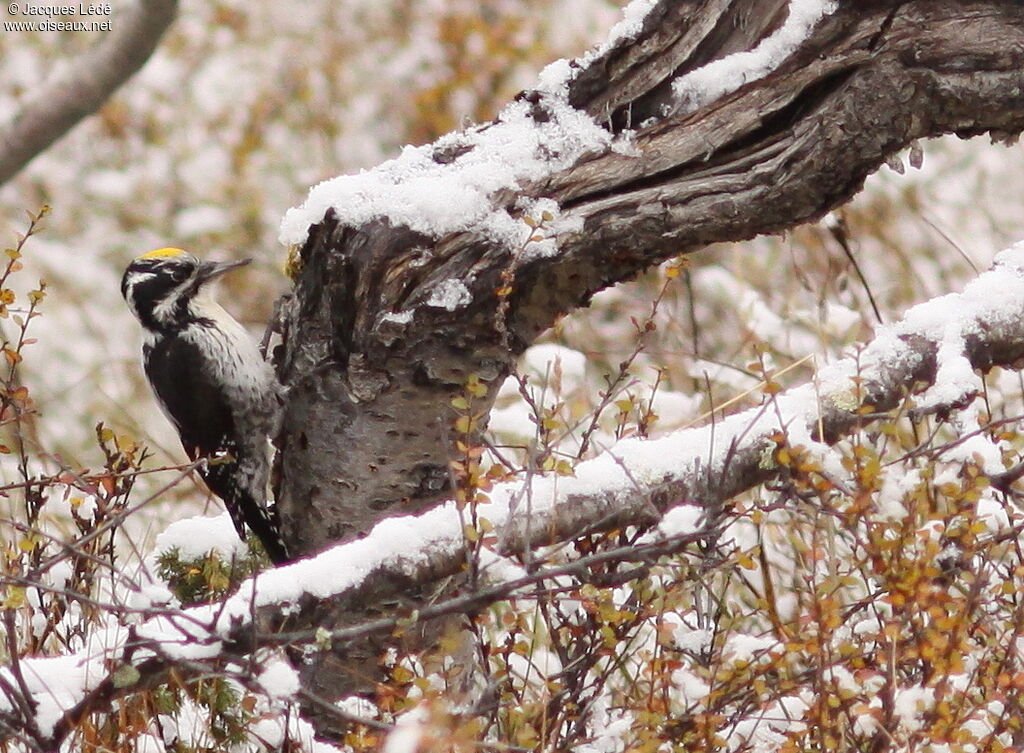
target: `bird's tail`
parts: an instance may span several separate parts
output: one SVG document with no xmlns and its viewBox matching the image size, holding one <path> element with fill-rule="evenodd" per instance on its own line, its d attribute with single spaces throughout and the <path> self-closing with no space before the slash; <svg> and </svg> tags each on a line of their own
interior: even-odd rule
<svg viewBox="0 0 1024 753">
<path fill-rule="evenodd" d="M 276 508 L 253 498 L 243 490 L 239 490 L 241 494 L 249 497 L 238 505 L 244 523 L 259 540 L 271 561 L 276 565 L 281 565 L 291 561 L 280 533 L 280 522 Z M 237 530 L 242 528 L 232 515 Z M 244 533 L 240 532 L 244 539 Z"/>
<path fill-rule="evenodd" d="M 209 464 L 201 475 L 209 488 L 223 501 L 240 538 L 245 541 L 247 529 L 253 533 L 261 543 L 271 561 L 277 566 L 292 561 L 280 536 L 280 522 L 275 507 L 268 506 L 262 494 L 258 496 L 242 485 L 234 463 Z"/>
</svg>

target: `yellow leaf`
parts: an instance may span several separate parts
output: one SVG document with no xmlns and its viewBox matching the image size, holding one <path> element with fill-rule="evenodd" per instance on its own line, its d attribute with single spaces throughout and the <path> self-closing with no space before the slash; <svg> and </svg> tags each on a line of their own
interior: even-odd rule
<svg viewBox="0 0 1024 753">
<path fill-rule="evenodd" d="M 3 608 L 8 609 L 17 609 L 24 605 L 26 601 L 25 591 L 25 587 L 16 587 L 12 586 L 7 589 L 5 597 L 2 604 Z"/>
<path fill-rule="evenodd" d="M 415 675 L 408 669 L 399 665 L 392 670 L 392 679 L 398 683 L 406 683 L 411 681 Z"/>
<path fill-rule="evenodd" d="M 742 569 L 751 570 L 755 570 L 757 566 L 753 558 L 748 554 L 745 553 L 738 556 L 737 562 Z"/>
</svg>

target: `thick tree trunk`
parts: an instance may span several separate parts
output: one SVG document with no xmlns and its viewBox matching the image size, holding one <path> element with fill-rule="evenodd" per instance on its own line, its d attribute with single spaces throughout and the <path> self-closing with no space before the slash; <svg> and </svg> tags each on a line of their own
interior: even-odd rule
<svg viewBox="0 0 1024 753">
<path fill-rule="evenodd" d="M 852 197 L 872 171 L 915 139 L 943 134 L 1017 134 L 1024 126 L 1024 8 L 1017 0 L 841 1 L 782 62 L 739 88 L 703 101 L 700 89 L 677 84 L 682 76 L 731 53 L 753 48 L 788 20 L 788 4 L 780 0 L 661 0 L 646 17 L 641 31 L 582 64 L 565 91 L 525 92 L 519 101 L 539 128 L 568 128 L 564 101 L 596 120 L 610 134 L 606 146 L 586 150 L 548 173 L 491 190 L 492 205 L 514 219 L 526 216 L 523 199 L 551 199 L 557 206 L 555 252 L 524 255 L 522 247 L 473 230 L 445 233 L 411 229 L 383 215 L 355 226 L 329 211 L 300 250 L 302 264 L 286 317 L 278 370 L 289 391 L 281 437 L 277 495 L 290 548 L 305 555 L 367 533 L 381 518 L 428 509 L 450 493 L 448 462 L 456 441 L 473 442 L 515 357 L 562 314 L 584 305 L 594 293 L 663 260 L 716 241 L 744 239 L 814 220 Z M 307 680 L 331 697 L 373 686 L 375 644 L 306 667 Z M 346 625 L 381 609 L 410 585 L 393 581 L 331 608 L 321 604 L 298 621 L 309 625 Z M 457 172 L 461 158 L 482 147 L 473 132 L 439 141 L 432 156 L 439 169 Z M 455 430 L 452 402 L 472 379 L 484 387 L 472 407 L 482 417 L 469 432 Z M 436 299 L 436 290 L 454 282 L 459 293 L 452 302 Z"/>
</svg>

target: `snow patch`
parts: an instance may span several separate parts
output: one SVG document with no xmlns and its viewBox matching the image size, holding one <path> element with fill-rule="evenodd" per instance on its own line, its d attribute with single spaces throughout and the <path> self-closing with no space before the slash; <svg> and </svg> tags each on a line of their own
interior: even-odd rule
<svg viewBox="0 0 1024 753">
<path fill-rule="evenodd" d="M 413 320 L 413 310 L 407 310 L 399 312 L 386 312 L 381 317 L 381 322 L 389 322 L 397 324 L 407 324 Z"/>
<path fill-rule="evenodd" d="M 472 295 L 463 281 L 453 278 L 448 278 L 435 285 L 427 301 L 427 305 L 452 311 L 467 305 L 472 301 Z"/>
<path fill-rule="evenodd" d="M 37 705 L 35 716 L 35 721 L 43 735 L 50 735 L 66 711 L 70 710 L 94 684 L 102 680 L 106 673 L 101 659 L 88 660 L 73 656 L 38 657 L 22 662 L 22 670 L 27 687 Z M 7 668 L 0 668 L 0 673 L 12 687 L 18 687 L 17 683 Z"/>
<path fill-rule="evenodd" d="M 935 702 L 935 689 L 918 686 L 913 687 L 898 689 L 895 694 L 894 705 L 894 713 L 899 719 L 901 725 L 907 732 L 913 732 L 921 729 L 925 722 L 924 716 L 931 710 Z"/>
<path fill-rule="evenodd" d="M 692 112 L 717 99 L 735 91 L 745 84 L 761 78 L 779 66 L 809 35 L 814 26 L 824 17 L 835 11 L 837 4 L 834 0 L 791 0 L 789 4 L 788 17 L 781 27 L 760 42 L 754 49 L 735 53 L 713 61 L 676 79 L 673 83 L 673 92 L 676 98 L 675 111 L 685 113 Z"/>
<path fill-rule="evenodd" d="M 921 482 L 921 473 L 917 468 L 905 472 L 897 465 L 888 468 L 883 480 L 881 488 L 876 498 L 876 504 L 880 520 L 897 521 L 905 519 L 909 512 L 902 502 Z"/>
<path fill-rule="evenodd" d="M 681 505 L 669 510 L 664 516 L 658 526 L 658 530 L 664 537 L 683 536 L 689 535 L 699 532 L 704 522 L 705 512 L 703 507 L 691 505 Z"/>
<path fill-rule="evenodd" d="M 495 208 L 492 199 L 500 191 L 512 191 L 574 164 L 583 154 L 606 148 L 613 137 L 590 118 L 559 97 L 547 97 L 540 103 L 518 100 L 505 107 L 497 122 L 459 133 L 451 133 L 426 146 L 405 146 L 400 155 L 372 170 L 331 179 L 313 187 L 302 206 L 288 210 L 281 224 L 280 240 L 285 246 L 305 242 L 310 225 L 321 222 L 330 208 L 341 223 L 355 228 L 382 219 L 434 238 L 458 232 L 477 232 L 494 241 L 514 248 L 521 236 L 523 223 L 504 208 Z M 544 107 L 544 117 L 535 119 L 535 108 Z"/>
<path fill-rule="evenodd" d="M 239 539 L 227 512 L 215 517 L 197 516 L 173 522 L 156 539 L 154 551 L 157 555 L 176 549 L 183 560 L 200 559 L 213 552 L 226 561 L 247 556 L 247 545 Z"/>
<path fill-rule="evenodd" d="M 300 682 L 297 672 L 285 661 L 277 659 L 267 664 L 257 677 L 257 682 L 263 689 L 267 696 L 273 699 L 287 699 L 293 697 L 300 689 Z"/>
</svg>

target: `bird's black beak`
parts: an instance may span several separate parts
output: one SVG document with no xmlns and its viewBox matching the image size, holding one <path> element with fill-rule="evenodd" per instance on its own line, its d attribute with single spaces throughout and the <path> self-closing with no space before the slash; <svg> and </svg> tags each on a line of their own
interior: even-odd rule
<svg viewBox="0 0 1024 753">
<path fill-rule="evenodd" d="M 197 278 L 201 284 L 208 282 L 225 274 L 237 268 L 250 264 L 253 259 L 242 259 L 242 260 L 227 262 L 213 262 L 205 261 L 200 264 L 197 274 Z"/>
</svg>

